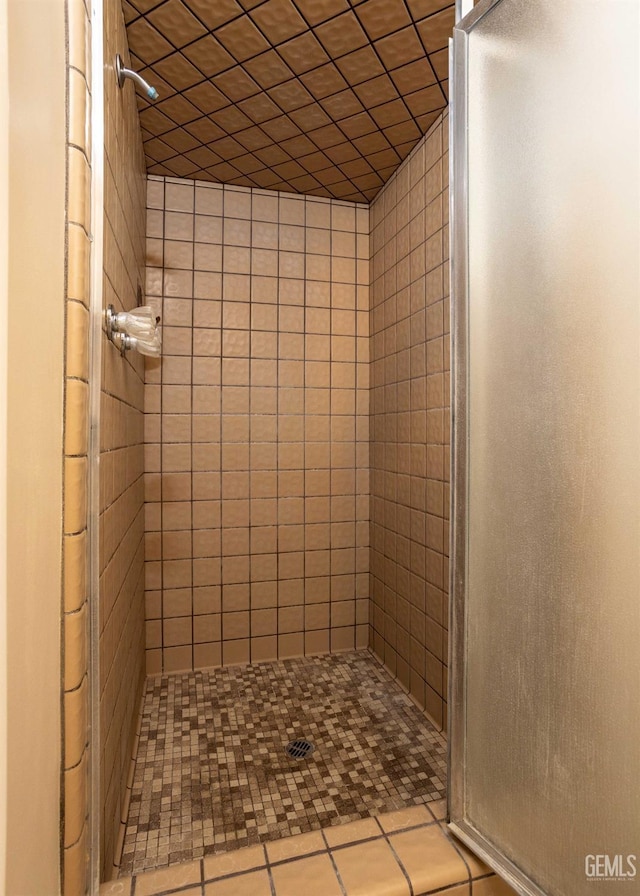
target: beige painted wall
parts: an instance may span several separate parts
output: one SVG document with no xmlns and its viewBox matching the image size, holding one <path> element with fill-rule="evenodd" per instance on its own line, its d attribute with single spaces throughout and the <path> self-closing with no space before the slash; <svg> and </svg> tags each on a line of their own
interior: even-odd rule
<svg viewBox="0 0 640 896">
<path fill-rule="evenodd" d="M 60 662 L 63 340 L 65 163 L 65 41 L 63 0 L 8 0 L 10 120 L 9 147 L 10 192 L 9 239 L 7 516 L 8 520 L 7 602 L 8 688 L 6 893 L 25 896 L 59 893 L 60 807 Z"/>
<path fill-rule="evenodd" d="M 8 304 L 8 191 L 9 185 L 8 152 L 9 99 L 8 82 L 7 35 L 7 0 L 0 0 L 0 165 L 0 568 L 6 568 L 6 423 L 7 401 L 6 358 L 6 339 Z M 6 699 L 7 695 L 6 638 L 6 577 L 2 576 L 0 580 L 0 655 L 3 659 L 0 663 L 0 882 L 5 880 L 6 840 Z"/>
</svg>

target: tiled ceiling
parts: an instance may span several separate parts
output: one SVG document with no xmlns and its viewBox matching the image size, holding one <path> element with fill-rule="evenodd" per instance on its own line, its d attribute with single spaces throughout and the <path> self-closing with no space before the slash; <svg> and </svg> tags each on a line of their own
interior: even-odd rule
<svg viewBox="0 0 640 896">
<path fill-rule="evenodd" d="M 152 106 L 140 96 L 140 118 L 149 173 L 198 179 L 365 202 L 370 201 L 441 112 L 447 102 L 448 44 L 454 21 L 454 4 L 445 0 L 161 0 L 123 0 L 132 66 L 157 88 L 161 99 Z"/>
</svg>

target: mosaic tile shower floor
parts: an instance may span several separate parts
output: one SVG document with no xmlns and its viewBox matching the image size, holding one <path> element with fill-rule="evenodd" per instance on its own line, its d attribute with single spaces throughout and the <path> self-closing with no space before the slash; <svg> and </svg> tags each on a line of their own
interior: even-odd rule
<svg viewBox="0 0 640 896">
<path fill-rule="evenodd" d="M 122 876 L 351 821 L 444 797 L 446 784 L 446 741 L 442 734 L 436 730 L 368 651 L 339 654 L 193 672 L 149 679 L 145 693 L 136 765 L 120 870 Z M 288 758 L 283 749 L 290 740 L 303 737 L 313 741 L 316 750 L 302 762 Z"/>
</svg>

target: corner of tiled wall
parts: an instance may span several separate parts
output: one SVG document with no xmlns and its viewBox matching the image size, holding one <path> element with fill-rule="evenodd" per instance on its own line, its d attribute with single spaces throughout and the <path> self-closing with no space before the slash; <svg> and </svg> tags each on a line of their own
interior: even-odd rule
<svg viewBox="0 0 640 896">
<path fill-rule="evenodd" d="M 100 573 L 99 590 L 101 830 L 100 856 L 102 880 L 109 880 L 116 871 L 127 808 L 128 782 L 144 677 L 144 456 L 143 437 L 144 357 L 132 351 L 123 356 L 114 344 L 103 338 L 100 419 Z M 113 65 L 117 53 L 130 62 L 121 0 L 103 0 L 104 76 L 104 175 L 103 308 L 110 304 L 118 311 L 134 309 L 144 288 L 146 173 L 134 85 L 128 80 L 122 89 L 118 88 Z"/>
<path fill-rule="evenodd" d="M 148 178 L 147 290 L 163 320 L 163 358 L 148 364 L 145 390 L 147 671 L 153 673 L 350 649 L 368 644 L 369 397 L 369 208 L 355 203 L 171 178 Z"/>
<path fill-rule="evenodd" d="M 448 612 L 449 496 L 449 374 L 448 117 L 441 116 L 373 201 L 371 208 L 371 443 L 372 447 L 371 580 L 371 645 L 378 656 L 437 725 L 446 728 Z"/>
<path fill-rule="evenodd" d="M 67 62 L 67 100 L 68 120 L 67 143 L 67 246 L 65 311 L 66 325 L 65 361 L 64 450 L 63 622 L 64 630 L 63 659 L 63 762 L 64 794 L 61 810 L 63 892 L 65 896 L 84 896 L 88 887 L 88 770 L 89 758 L 88 725 L 89 721 L 87 531 L 89 400 L 89 334 L 91 174 L 90 117 L 91 101 L 90 14 L 83 0 L 67 0 L 68 51 Z"/>
</svg>

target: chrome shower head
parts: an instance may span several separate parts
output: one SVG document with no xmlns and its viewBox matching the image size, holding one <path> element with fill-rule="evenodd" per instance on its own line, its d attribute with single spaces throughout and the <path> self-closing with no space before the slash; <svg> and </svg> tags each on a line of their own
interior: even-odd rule
<svg viewBox="0 0 640 896">
<path fill-rule="evenodd" d="M 150 85 L 136 72 L 125 67 L 121 56 L 117 54 L 115 60 L 115 67 L 116 75 L 119 87 L 123 87 L 126 79 L 131 79 L 143 89 L 148 99 L 154 101 L 158 99 L 159 95 L 156 89 Z"/>
</svg>

